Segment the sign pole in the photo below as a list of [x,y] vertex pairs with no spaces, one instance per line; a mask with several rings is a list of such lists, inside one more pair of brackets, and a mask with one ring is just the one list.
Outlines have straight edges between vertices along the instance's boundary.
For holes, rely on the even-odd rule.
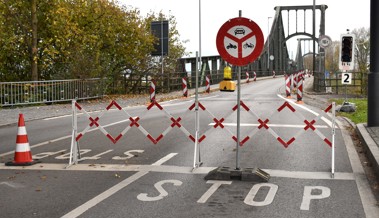
[[[239,170],[240,168],[240,164],[239,160],[240,154],[239,155],[240,139],[240,104],[241,86],[241,66],[238,67],[237,84],[237,134],[236,153],[236,170]],[[242,17],[242,10],[239,10],[239,17]]]
[[239,158],[240,156],[239,152],[240,142],[240,103],[241,87],[240,82],[241,84],[241,67],[238,67],[238,73],[237,78],[238,76],[237,87],[237,135],[236,152],[236,170],[239,170],[240,168]]

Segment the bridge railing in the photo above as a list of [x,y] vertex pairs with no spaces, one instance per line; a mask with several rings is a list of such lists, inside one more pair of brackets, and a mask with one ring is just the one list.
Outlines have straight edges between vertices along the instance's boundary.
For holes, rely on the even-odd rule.
[[88,79],[62,80],[40,81],[11,82],[0,82],[0,104],[2,107],[6,106],[25,105],[29,104],[48,103],[70,101],[73,99],[79,99],[77,100],[86,99],[99,98],[103,96],[103,89],[102,80],[96,78],[94,79]]

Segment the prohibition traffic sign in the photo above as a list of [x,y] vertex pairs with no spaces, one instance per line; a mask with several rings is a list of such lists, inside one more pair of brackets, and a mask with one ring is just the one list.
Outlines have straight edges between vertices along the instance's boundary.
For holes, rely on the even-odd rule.
[[261,52],[263,48],[263,44],[264,40],[263,34],[259,26],[253,21],[249,19],[242,17],[238,17],[229,20],[222,25],[218,32],[216,39],[216,43],[217,49],[220,55],[224,60],[233,65],[240,66],[244,66],[252,62],[257,59]]

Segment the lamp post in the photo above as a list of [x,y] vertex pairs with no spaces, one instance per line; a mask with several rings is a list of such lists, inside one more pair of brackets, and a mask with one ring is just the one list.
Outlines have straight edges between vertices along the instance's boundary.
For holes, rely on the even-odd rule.
[[268,43],[268,50],[267,54],[268,52],[267,59],[267,67],[269,71],[270,69],[270,39],[269,34],[270,36],[270,32],[269,25],[270,27],[269,22],[270,18],[271,18],[273,17],[268,17],[268,33],[267,37]]

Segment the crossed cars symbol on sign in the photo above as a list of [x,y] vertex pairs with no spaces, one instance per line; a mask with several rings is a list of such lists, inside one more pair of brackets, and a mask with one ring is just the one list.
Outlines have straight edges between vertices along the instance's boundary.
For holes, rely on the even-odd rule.
[[245,30],[242,28],[237,28],[234,30],[234,34],[236,35],[240,34],[245,35]]

